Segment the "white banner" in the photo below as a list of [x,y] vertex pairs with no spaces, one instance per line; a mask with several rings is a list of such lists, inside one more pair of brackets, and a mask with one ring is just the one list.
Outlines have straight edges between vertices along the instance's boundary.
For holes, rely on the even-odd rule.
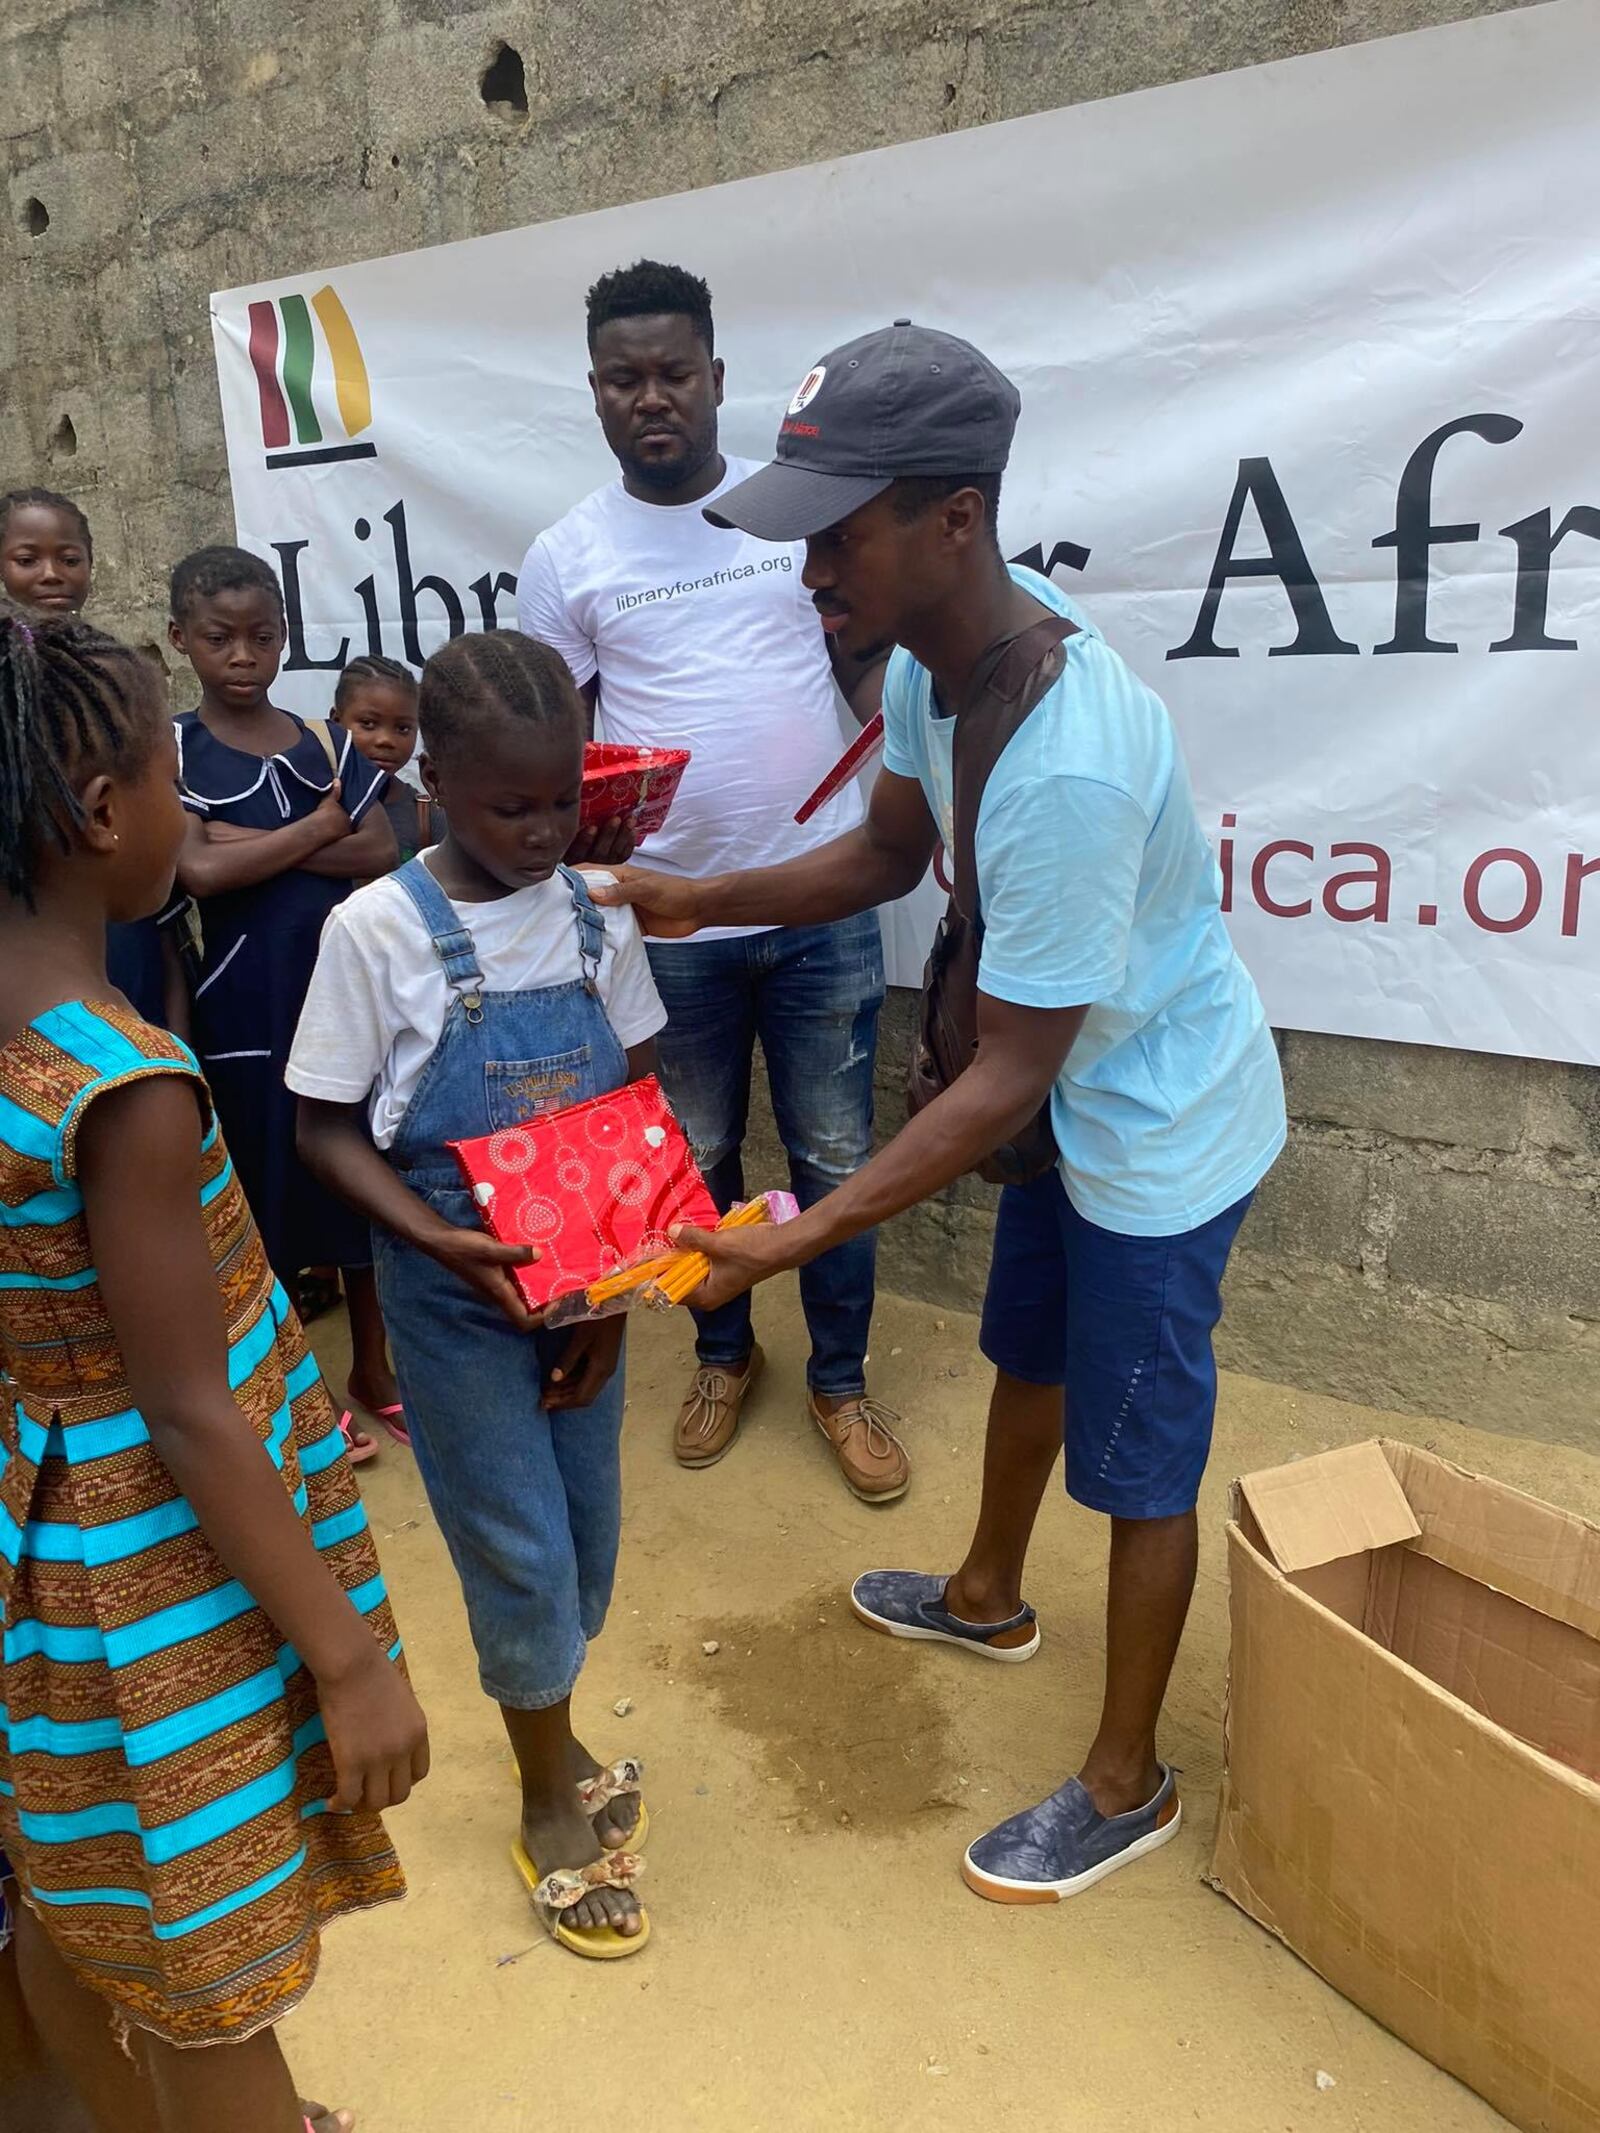
[[[614,473],[585,386],[584,291],[597,274],[646,254],[682,262],[710,279],[728,375],[724,446],[765,457],[793,384],[830,345],[903,314],[970,336],[1018,381],[1025,402],[1001,515],[1004,546],[1050,568],[1175,712],[1239,941],[1277,1025],[1600,1063],[1600,73],[1600,16],[1592,0],[1553,4],[896,147],[857,157],[216,296],[213,321],[239,538],[282,569],[293,625],[281,701],[321,712],[343,657],[370,648],[416,662],[450,630],[514,620],[514,573],[532,534]],[[891,928],[894,979],[916,982],[932,887]]]

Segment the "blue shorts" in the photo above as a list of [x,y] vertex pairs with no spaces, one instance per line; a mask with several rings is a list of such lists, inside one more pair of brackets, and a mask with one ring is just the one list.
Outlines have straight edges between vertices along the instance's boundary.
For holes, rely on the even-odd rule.
[[1074,1209],[1055,1170],[1025,1187],[1007,1187],[1002,1195],[980,1336],[981,1352],[999,1369],[1028,1383],[1066,1387],[1065,1478],[1069,1493],[1086,1507],[1120,1518],[1151,1519],[1192,1511],[1210,1449],[1217,1388],[1211,1336],[1221,1313],[1220,1282],[1252,1193],[1197,1229],[1169,1236],[1129,1236],[1098,1228]]

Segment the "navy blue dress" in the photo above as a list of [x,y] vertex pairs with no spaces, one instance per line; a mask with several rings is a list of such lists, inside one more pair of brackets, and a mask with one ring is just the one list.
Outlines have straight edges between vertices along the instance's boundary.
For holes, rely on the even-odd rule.
[[155,918],[107,925],[106,956],[108,978],[128,999],[142,1019],[159,1029],[167,1026],[165,972],[159,924]]
[[[308,1266],[370,1264],[370,1234],[366,1221],[318,1185],[297,1161],[294,1144],[296,1102],[283,1077],[327,915],[356,885],[293,869],[248,888],[200,900],[204,958],[193,1001],[193,1046],[204,1068],[230,1151],[273,1268],[291,1295],[299,1272]],[[330,790],[335,773],[320,739],[299,720],[300,736],[290,749],[265,759],[218,741],[194,711],[175,720],[184,804],[206,818],[253,829],[279,829],[313,811]],[[387,774],[366,762],[343,729],[333,727],[342,802],[355,823],[381,798]]]
[[182,955],[194,907],[191,900],[178,891],[157,916],[133,922],[109,923],[106,930],[107,973],[113,985],[123,992],[142,1018],[158,1029],[167,1027],[167,979],[163,937],[170,929]]

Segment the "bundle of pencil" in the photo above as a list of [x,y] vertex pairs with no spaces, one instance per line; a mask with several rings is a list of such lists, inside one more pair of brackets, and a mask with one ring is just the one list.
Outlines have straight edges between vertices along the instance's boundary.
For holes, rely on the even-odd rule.
[[[644,1292],[643,1301],[656,1308],[668,1309],[684,1302],[710,1274],[710,1262],[702,1252],[677,1250],[628,1266],[590,1286],[586,1293],[591,1308],[598,1308],[638,1288]],[[760,1196],[723,1216],[716,1227],[725,1229],[767,1222],[772,1218],[766,1197]]]

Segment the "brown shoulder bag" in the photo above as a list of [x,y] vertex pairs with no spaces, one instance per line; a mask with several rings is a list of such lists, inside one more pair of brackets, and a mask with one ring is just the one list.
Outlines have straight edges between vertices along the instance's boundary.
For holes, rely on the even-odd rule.
[[[975,850],[978,816],[985,784],[1005,747],[1061,673],[1065,658],[1059,644],[1077,629],[1065,616],[1050,616],[986,651],[969,690],[969,702],[957,715],[953,738],[954,886],[925,969],[919,1034],[908,1078],[908,1112],[915,1116],[954,1082],[976,1053],[978,979],[983,933]],[[978,1175],[997,1184],[1023,1184],[1045,1173],[1058,1158],[1048,1099],[1028,1125],[976,1166]]]

